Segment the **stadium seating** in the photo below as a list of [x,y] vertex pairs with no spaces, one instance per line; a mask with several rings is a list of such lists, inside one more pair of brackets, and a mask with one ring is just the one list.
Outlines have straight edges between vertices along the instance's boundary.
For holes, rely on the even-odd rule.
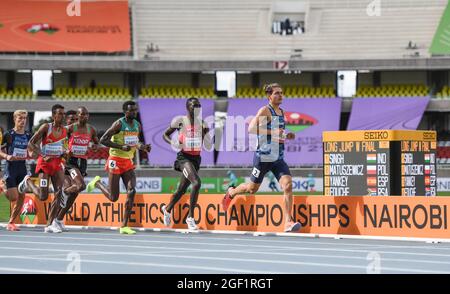
[[446,85],[447,86],[444,86],[442,90],[436,94],[437,99],[438,98],[445,99],[450,99],[450,87]]
[[427,86],[423,85],[386,85],[381,87],[363,86],[359,87],[354,97],[422,97],[429,96],[430,90]]
[[[132,5],[133,17],[136,24],[137,47],[139,58],[156,58],[160,60],[289,60],[295,50],[301,49],[301,59],[347,59],[429,57],[428,50],[446,4],[447,0],[398,0],[382,1],[380,13],[376,16],[371,16],[366,12],[369,1],[353,0],[340,1],[332,0],[314,0],[304,1],[309,8],[305,12],[305,22],[306,30],[304,34],[292,36],[279,36],[271,33],[271,20],[274,12],[275,0],[252,0],[242,1],[238,0],[220,1],[198,0],[187,1],[179,0],[168,1],[158,0],[135,0]],[[158,52],[149,53],[146,47],[152,43],[158,46]],[[410,40],[418,47],[413,50],[406,48]]]
[[7,90],[4,86],[0,85],[0,99],[5,100],[28,100],[35,99],[35,95],[33,95],[31,87],[25,86],[18,86],[11,90]]
[[141,88],[140,94],[140,98],[182,98],[182,99],[190,97],[207,98],[213,98],[217,97],[214,92],[214,88],[197,88],[178,86],[158,86],[160,87],[155,87]]
[[56,88],[52,97],[59,100],[100,100],[111,101],[126,100],[133,99],[128,88],[123,88],[115,86],[98,86],[94,88],[88,87],[81,88],[61,87],[56,87]]
[[[336,97],[335,92],[332,86],[325,86],[316,88],[310,87],[286,86],[283,89],[285,98],[329,98]],[[237,89],[236,98],[263,98],[266,96],[264,92],[261,88],[242,87]]]

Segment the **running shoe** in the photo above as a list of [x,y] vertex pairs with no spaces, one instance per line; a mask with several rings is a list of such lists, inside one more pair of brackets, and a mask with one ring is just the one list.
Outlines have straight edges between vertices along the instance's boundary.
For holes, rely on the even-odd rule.
[[189,216],[186,220],[186,224],[188,225],[188,229],[191,230],[198,230],[198,228],[195,222],[194,218],[190,217]]
[[224,211],[227,211],[230,204],[232,200],[231,195],[230,197],[229,191],[231,187],[229,188],[228,188],[226,193],[223,199],[222,200],[222,206]]
[[47,233],[62,233],[62,231],[55,222],[54,220],[51,225],[45,227],[44,232]]
[[136,234],[136,231],[133,230],[129,227],[121,227],[119,231],[120,231],[120,234]]
[[18,188],[18,192],[21,194],[25,193],[25,192],[28,187],[27,180],[31,177],[30,175],[26,175],[23,180],[19,183]]
[[164,214],[164,219],[163,217],[164,225],[167,227],[169,227],[171,223],[171,213],[167,212],[166,207],[166,205],[164,205],[163,207],[162,205],[162,210]]
[[7,231],[20,231],[20,229],[13,223],[8,223],[7,228],[6,226]]
[[57,219],[54,220],[56,221],[54,221],[57,226],[61,231],[66,232],[68,231],[64,224],[64,222]]
[[295,222],[289,221],[285,226],[284,232],[298,232],[301,228],[301,224],[299,222]]
[[90,193],[94,191],[96,187],[95,186],[96,183],[101,180],[101,177],[99,176],[95,176],[97,177],[93,177],[95,178],[89,182],[86,187],[87,192]]

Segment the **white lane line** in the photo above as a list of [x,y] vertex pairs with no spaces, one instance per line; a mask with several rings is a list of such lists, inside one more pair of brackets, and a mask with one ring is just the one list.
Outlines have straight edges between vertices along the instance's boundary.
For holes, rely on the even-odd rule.
[[62,271],[54,271],[42,270],[30,269],[20,268],[4,267],[0,267],[0,271],[4,271],[8,273],[13,272],[27,273],[44,274],[66,274],[66,272]]
[[[71,245],[103,247],[121,247],[125,246],[128,248],[151,248],[150,244],[181,244],[185,245],[187,243],[191,245],[220,246],[233,247],[246,247],[244,248],[252,247],[272,249],[282,248],[285,249],[291,249],[296,251],[303,250],[331,251],[338,252],[361,252],[366,253],[370,252],[369,250],[351,249],[329,248],[306,247],[296,246],[276,246],[248,244],[199,242],[192,242],[192,240],[185,240],[181,242],[168,241],[121,239],[118,240],[105,238],[81,238],[58,236],[56,237],[51,237],[52,240],[73,240],[104,241],[124,243],[127,243],[123,245],[117,244],[80,243],[78,242],[74,243],[54,242],[24,241],[0,240],[0,243],[27,243],[32,244],[65,245]],[[450,254],[425,253],[419,252],[391,251],[385,251],[384,248],[377,248],[376,252],[387,254],[396,254],[418,256],[427,256],[450,257]],[[141,243],[148,244],[149,246],[130,245],[130,243],[138,241]],[[48,236],[39,236],[43,238],[50,239]]]
[[[217,257],[210,257],[198,256],[196,257],[180,255],[162,254],[145,254],[145,256],[168,258],[174,258],[192,260],[223,261],[237,262],[247,264],[251,263],[267,264],[296,265],[322,267],[344,269],[360,269],[367,270],[367,265],[356,265],[327,263],[305,262],[290,261],[266,260],[244,258],[244,259],[239,258]],[[192,266],[183,264],[177,265],[170,265],[166,263],[130,262],[110,261],[87,259],[82,259],[83,264],[84,263],[114,264],[130,266],[141,266],[186,268],[207,270],[224,271],[242,273],[273,273],[265,271],[264,272],[251,270],[238,269],[201,266]],[[423,273],[446,274],[450,273],[450,271],[429,270],[419,269],[404,268],[386,267],[382,267],[382,270],[410,273]],[[13,258],[9,257],[5,259],[21,259],[32,260],[55,261],[62,261],[67,262],[67,259],[56,258],[22,257],[23,256]],[[104,254],[116,256],[116,253],[108,253],[104,252]]]
[[[202,240],[241,241],[245,241],[257,243],[277,243],[284,244],[288,243],[303,244],[326,245],[341,246],[346,246],[382,248],[391,248],[414,249],[437,250],[450,250],[450,247],[445,247],[441,246],[437,247],[432,245],[426,246],[418,246],[380,244],[360,243],[327,242],[317,241],[294,240],[290,239],[289,241],[285,240],[275,240],[255,238],[227,238],[207,237],[193,236],[188,240]],[[136,242],[146,242],[146,240],[135,240],[136,237],[170,239],[180,239],[185,240],[189,237],[184,236],[164,235],[147,234],[145,235],[134,235],[132,240]],[[95,233],[95,236],[109,236],[118,237],[109,239],[113,241],[121,241],[125,240],[116,234],[86,232],[85,232],[68,232],[63,234],[69,234],[72,236],[76,235],[91,236]],[[44,236],[39,232],[35,232],[38,234],[28,235],[9,235],[12,237],[24,238],[45,237],[55,238],[55,236],[48,235]],[[58,239],[63,237],[57,236]],[[72,238],[78,238],[77,236]]]
[[[107,255],[112,254],[118,256],[118,255],[133,256],[149,256],[146,254],[156,254],[163,253],[167,254],[180,253],[190,253],[192,254],[199,253],[203,254],[208,253],[218,253],[222,255],[227,253],[236,254],[245,254],[266,255],[270,256],[291,257],[330,258],[330,259],[359,260],[367,261],[367,255],[359,256],[315,254],[293,253],[274,252],[258,251],[232,250],[199,249],[193,249],[173,248],[174,250],[164,247],[156,247],[155,249],[167,249],[163,251],[139,252],[126,252],[96,251],[88,250],[52,249],[53,251],[60,252],[74,252],[92,255]],[[380,262],[404,262],[409,263],[432,264],[450,265],[450,261],[442,261],[424,260],[412,259],[388,258],[381,256]],[[7,247],[1,246],[0,249],[5,250],[41,251],[47,251],[47,249],[30,248],[22,247]],[[7,258],[8,256],[0,256]]]
[[[235,273],[259,274],[263,274],[280,273],[280,272],[263,271],[255,270],[247,270],[240,268],[217,267],[203,266],[180,264],[155,263],[143,262],[131,262],[113,261],[109,261],[90,259],[86,259],[82,258],[81,262],[84,264],[87,263],[102,264],[117,265],[134,266],[153,267],[174,268],[178,269],[182,268],[187,269],[192,269],[210,271],[226,272]],[[49,258],[31,257],[17,256],[15,257],[4,258],[7,259],[21,259],[30,260],[53,261],[57,261],[68,262],[67,258]],[[108,252],[103,254],[109,254]],[[154,256],[158,256],[156,253]]]
[[[64,239],[65,240],[95,240],[99,241],[122,242],[126,242],[127,244],[132,242],[139,243],[159,242],[172,243],[179,243],[181,242],[167,241],[159,241],[149,240],[149,237],[145,240],[140,240],[124,238],[103,238],[93,237],[97,235],[84,235],[87,237],[71,237],[64,235],[44,235],[39,235],[28,236],[24,235],[16,235],[13,237],[22,238],[29,238],[33,239],[38,238],[42,238],[56,240]],[[373,246],[373,250],[378,249],[387,249],[385,248],[394,249],[428,249],[433,247],[400,246],[378,245]],[[185,242],[182,243],[188,242],[191,244],[205,245],[206,244],[214,244],[231,245],[235,246],[235,243],[214,243],[216,242],[209,243],[193,242],[193,240],[198,238],[174,238],[173,239],[177,240],[181,240]],[[280,242],[281,244],[296,245],[301,244],[324,245],[337,245],[336,243],[328,242]],[[215,240],[226,241],[250,241],[247,239],[226,239],[218,238]],[[246,244],[242,246],[262,246],[257,244]],[[370,244],[358,244],[359,246],[372,247]],[[279,246],[274,245],[273,248],[278,248]],[[267,243],[259,241],[258,243]],[[209,238],[205,238],[203,239],[210,240]],[[354,245],[349,243],[348,246]],[[157,237],[163,239],[165,237]],[[166,238],[167,239],[172,239],[172,238]],[[271,247],[269,246],[264,246],[265,247]]]
[[[169,232],[190,233],[196,235],[200,234],[233,235],[238,235],[253,236],[260,235],[278,237],[282,237],[311,238],[322,238],[345,239],[356,239],[364,241],[389,241],[394,242],[398,241],[405,242],[450,243],[450,238],[437,238],[415,237],[382,236],[349,235],[337,234],[300,233],[261,232],[251,231],[212,230],[206,230],[192,231],[185,229],[157,228],[151,228],[135,227],[136,230],[143,232]],[[102,230],[117,231],[117,227],[82,226],[74,225],[69,225],[70,229],[89,231]],[[45,225],[19,225],[20,227],[33,228],[43,228]],[[0,227],[6,227],[7,223],[0,223]]]
[[[76,246],[105,247],[123,248],[124,247],[128,248],[145,249],[154,248],[153,244],[163,244],[167,246],[162,248],[170,248],[166,244],[178,244],[186,247],[187,242],[174,242],[152,241],[147,241],[148,246],[132,245],[128,244],[122,245],[91,243],[82,243],[76,242],[72,243],[54,242],[26,241],[0,240],[0,244],[5,243],[32,244],[37,245],[37,244],[54,246],[56,245],[63,246],[67,246],[71,245]],[[353,254],[357,252],[366,254],[372,251],[370,250],[349,249],[327,248],[308,247],[292,246],[278,246],[278,247],[259,245],[257,245],[252,248],[259,247],[260,250],[267,249],[290,249],[296,252],[299,252],[303,250],[308,250],[322,252],[322,251],[341,252],[349,253]],[[445,258],[450,257],[450,254],[425,253],[397,251],[386,251],[378,250],[378,254],[391,254],[415,256],[431,256]],[[222,246],[243,248],[241,247],[249,248],[249,245],[235,244],[201,243],[188,242],[189,246],[201,244],[201,245],[214,246]]]

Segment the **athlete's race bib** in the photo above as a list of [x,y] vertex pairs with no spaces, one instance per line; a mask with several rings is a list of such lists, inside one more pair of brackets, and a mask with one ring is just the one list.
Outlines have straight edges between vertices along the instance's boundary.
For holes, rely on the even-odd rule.
[[139,138],[136,136],[124,136],[124,141],[125,145],[134,146],[136,146],[139,142]]
[[112,160],[109,160],[109,164],[108,165],[110,169],[115,169],[117,165],[116,166],[116,161]]
[[43,147],[43,151],[44,155],[49,156],[59,156],[63,154],[63,147],[61,143],[57,143],[59,144],[48,144]]
[[87,146],[83,146],[73,145],[71,150],[74,156],[75,155],[79,155],[83,156],[87,154],[88,147]]
[[14,147],[13,153],[12,155],[16,157],[26,159],[27,157],[27,149],[15,148]]
[[188,138],[190,137],[186,138],[186,148],[189,149],[193,150],[197,150],[201,149],[201,145],[202,143],[200,138]]

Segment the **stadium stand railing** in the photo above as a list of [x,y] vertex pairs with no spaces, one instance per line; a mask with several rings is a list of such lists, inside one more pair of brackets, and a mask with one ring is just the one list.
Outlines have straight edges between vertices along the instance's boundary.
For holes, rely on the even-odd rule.
[[128,100],[133,98],[128,88],[121,87],[115,86],[98,86],[94,88],[90,87],[75,88],[69,87],[56,87],[53,95],[51,96],[55,99],[60,100],[98,100],[113,101]]
[[180,86],[159,86],[157,87],[153,87],[141,88],[139,98],[186,98],[190,97],[205,98],[215,98],[217,97],[215,93],[213,88],[207,87],[194,88],[190,87]]
[[357,89],[357,93],[353,97],[423,97],[430,96],[430,87],[423,85],[385,85],[380,87],[366,86],[361,86]]

